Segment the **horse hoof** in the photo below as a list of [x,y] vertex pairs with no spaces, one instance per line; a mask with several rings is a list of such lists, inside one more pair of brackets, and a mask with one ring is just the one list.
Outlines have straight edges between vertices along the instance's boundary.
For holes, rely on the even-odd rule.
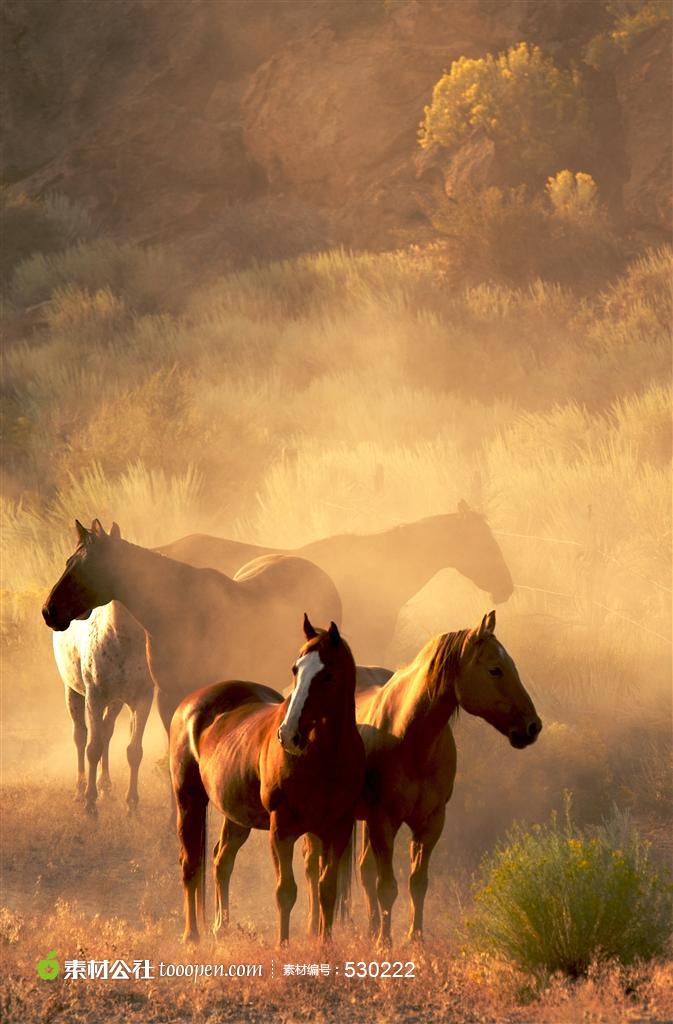
[[98,813],[96,803],[85,803],[85,812],[87,816],[93,820],[97,819]]
[[186,945],[197,945],[199,942],[199,933],[196,931],[191,931],[183,933],[182,942]]

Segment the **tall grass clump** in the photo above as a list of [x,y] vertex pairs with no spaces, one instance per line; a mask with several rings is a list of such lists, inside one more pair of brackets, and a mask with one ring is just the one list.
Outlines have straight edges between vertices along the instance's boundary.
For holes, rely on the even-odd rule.
[[91,241],[81,241],[57,253],[36,252],[16,266],[11,279],[9,291],[10,302],[17,308],[28,308],[50,300],[61,290],[76,288],[93,294],[105,288],[123,298],[129,307],[141,313],[175,309],[184,286],[184,271],[176,254],[167,248],[159,246],[144,248],[128,243],[118,243],[108,239],[99,239]]
[[2,245],[0,249],[0,282],[5,285],[15,267],[34,253],[50,253],[93,238],[97,230],[88,212],[82,205],[59,193],[50,193],[42,199],[31,198],[24,194],[12,195],[3,188],[0,192],[0,222],[2,226]]
[[475,892],[476,909],[469,926],[479,945],[541,979],[557,971],[574,978],[586,975],[591,964],[598,960],[616,960],[627,966],[637,960],[649,960],[664,953],[670,939],[673,908],[673,886],[649,860],[647,846],[642,844],[627,815],[614,809],[611,818],[595,830],[577,830],[571,819],[570,796],[566,793],[565,820],[561,825],[553,814],[548,825],[536,825],[529,831],[515,824],[505,840],[484,863],[484,879]]

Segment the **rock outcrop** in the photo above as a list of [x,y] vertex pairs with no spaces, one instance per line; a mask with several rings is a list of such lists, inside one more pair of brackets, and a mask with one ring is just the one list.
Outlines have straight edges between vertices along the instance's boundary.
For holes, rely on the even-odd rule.
[[[107,231],[143,241],[229,231],[232,211],[236,228],[257,203],[267,209],[299,203],[312,227],[324,225],[324,238],[359,245],[388,245],[424,217],[419,195],[443,177],[450,190],[467,177],[475,184],[497,181],[497,156],[488,140],[471,140],[459,154],[420,155],[417,129],[435,82],[456,57],[496,52],[525,39],[541,45],[559,61],[578,60],[588,39],[605,23],[604,5],[565,0],[464,0],[460,3],[365,0],[357,4],[228,0],[223,4],[204,0],[96,0],[95,4],[6,1],[0,42],[5,81],[1,99],[5,136],[3,162],[11,193],[62,192],[84,204]],[[652,230],[670,231],[670,38],[666,29],[644,37],[611,73],[595,74],[590,84],[596,98],[597,144],[592,168],[604,196],[616,207],[622,195],[627,218]]]

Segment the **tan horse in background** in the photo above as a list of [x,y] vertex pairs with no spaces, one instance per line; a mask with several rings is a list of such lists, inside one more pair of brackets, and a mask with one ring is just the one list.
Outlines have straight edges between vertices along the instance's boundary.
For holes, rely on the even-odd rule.
[[[436,573],[445,568],[453,568],[490,595],[495,603],[507,600],[514,589],[511,576],[501,551],[485,519],[461,500],[457,512],[432,516],[373,534],[345,534],[325,538],[282,553],[308,559],[323,568],[334,582],[343,601],[344,627],[359,663],[384,663],[400,610]],[[191,535],[157,549],[169,556],[194,565],[211,566],[230,574],[246,561],[278,550],[205,535]]]
[[[365,751],[355,723],[355,667],[352,655],[333,622],[327,631],[316,631],[305,615],[304,628],[306,640],[293,667],[296,682],[290,697],[284,700],[277,692],[256,683],[226,682],[193,693],[180,704],[172,720],[170,735],[170,767],[176,805],[184,897],[186,942],[198,940],[198,917],[204,918],[205,858],[207,805],[210,801],[225,817],[214,855],[217,900],[215,934],[221,933],[229,923],[229,884],[236,856],[252,829],[269,830],[277,881],[276,892],[280,942],[288,941],[290,914],[298,893],[291,866],[294,844],[299,835],[311,832],[320,857],[318,890],[321,938],[329,938],[333,919],[339,861],[350,837],[364,778]],[[257,642],[267,642],[261,626]]]
[[[385,685],[357,694],[357,719],[367,756],[366,777],[363,802],[363,845],[360,860],[360,873],[368,908],[370,931],[385,945],[391,942],[392,909],[398,892],[393,865],[394,841],[402,823],[411,829],[409,892],[411,897],[410,938],[421,936],[430,857],[443,829],[447,802],[451,798],[456,772],[456,748],[450,723],[459,708],[480,717],[504,734],[517,750],[535,742],[542,726],[531,700],[521,682],[513,660],[495,636],[495,611],[489,612],[477,628],[438,635],[425,645],[410,665],[397,671]],[[311,840],[306,842],[305,857],[312,902],[315,898],[315,847]]]

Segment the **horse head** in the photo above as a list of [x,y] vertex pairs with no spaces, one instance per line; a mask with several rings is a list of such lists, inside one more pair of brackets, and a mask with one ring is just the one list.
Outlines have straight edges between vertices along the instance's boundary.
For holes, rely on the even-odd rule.
[[108,535],[98,519],[94,519],[89,531],[79,521],[75,520],[78,542],[75,552],[67,559],[65,570],[50,592],[42,609],[43,620],[53,630],[62,631],[68,628],[73,619],[87,619],[94,607],[104,605],[113,599],[109,581],[109,563],[114,544],[122,538],[118,525],[114,522]]
[[495,625],[495,610],[483,617],[480,627],[468,632],[462,654],[455,688],[459,704],[465,710],[484,719],[508,738],[512,746],[521,749],[535,742],[543,726],[531,699],[522,684],[515,663],[494,635]]
[[470,579],[482,590],[489,593],[494,603],[502,603],[510,597],[513,591],[513,582],[501,550],[484,516],[473,509],[462,499],[458,504],[458,532],[460,539],[457,552],[454,556],[455,568],[463,575]]
[[283,720],[278,730],[278,738],[285,752],[295,755],[301,754],[307,747],[310,736],[316,728],[326,728],[341,723],[344,711],[351,713],[354,722],[354,700],[356,677],[354,660],[348,644],[343,640],[335,623],[331,622],[327,630],[315,629],[305,613],[304,620],[304,633],[306,640],[292,669],[295,681]]

